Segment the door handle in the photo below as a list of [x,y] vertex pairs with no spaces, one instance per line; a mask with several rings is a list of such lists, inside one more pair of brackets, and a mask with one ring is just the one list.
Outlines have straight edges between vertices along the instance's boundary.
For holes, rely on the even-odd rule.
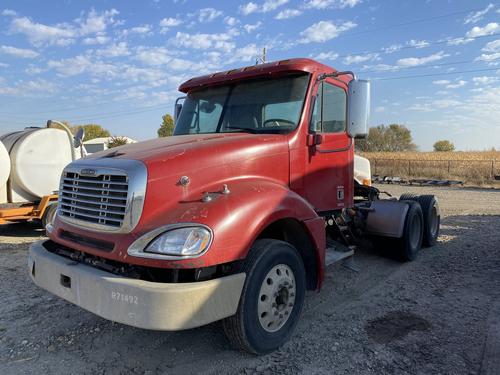
[[316,134],[308,134],[307,137],[307,145],[310,146],[315,146],[320,144],[323,142],[323,138],[321,134],[314,133]]

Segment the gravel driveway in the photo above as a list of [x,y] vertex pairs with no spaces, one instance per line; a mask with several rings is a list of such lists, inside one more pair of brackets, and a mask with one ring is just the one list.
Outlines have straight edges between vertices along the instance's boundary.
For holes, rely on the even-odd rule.
[[434,194],[438,196],[443,214],[440,241],[433,249],[423,249],[416,261],[404,264],[367,250],[360,250],[356,256],[358,274],[337,264],[330,267],[321,293],[308,293],[302,319],[292,340],[276,353],[260,357],[240,353],[229,348],[219,322],[198,329],[171,333],[146,331],[106,321],[47,293],[33,285],[27,274],[26,260],[29,244],[43,235],[34,225],[22,224],[0,227],[0,374],[120,374],[193,373],[222,374],[246,373],[320,374],[472,374],[491,371],[491,357],[499,338],[492,329],[499,316],[500,284],[500,190],[453,188],[404,187],[386,185],[380,187],[397,196],[406,190],[419,194]]

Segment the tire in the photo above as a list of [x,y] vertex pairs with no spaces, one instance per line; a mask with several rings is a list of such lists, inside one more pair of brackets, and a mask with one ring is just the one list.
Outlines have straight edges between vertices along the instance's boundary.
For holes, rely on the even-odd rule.
[[55,217],[55,215],[57,211],[57,202],[53,202],[48,205],[45,210],[41,220],[42,225],[43,229],[46,229],[47,225],[52,223]]
[[408,199],[409,208],[406,215],[402,237],[396,241],[396,246],[399,257],[404,261],[411,261],[415,259],[422,245],[424,221],[421,207],[419,203]]
[[436,197],[432,195],[422,195],[418,196],[410,193],[401,194],[400,200],[411,200],[416,201],[421,205],[424,220],[423,247],[429,247],[433,246],[437,243],[437,239],[439,235],[440,223],[440,214],[439,205]]
[[439,235],[440,225],[440,214],[439,205],[436,197],[432,195],[422,195],[418,197],[418,201],[420,204],[422,209],[424,221],[423,247],[429,247],[433,246],[437,243],[437,239]]
[[416,200],[418,197],[418,195],[411,193],[404,193],[400,196],[399,201],[412,200]]
[[[269,239],[264,239],[255,241],[243,265],[243,270],[246,274],[246,278],[239,304],[236,314],[223,320],[223,325],[225,333],[232,345],[241,350],[256,354],[263,354],[271,352],[277,349],[289,340],[300,318],[305,296],[305,271],[303,262],[297,250],[290,244],[282,241]],[[273,292],[277,292],[270,297]]]

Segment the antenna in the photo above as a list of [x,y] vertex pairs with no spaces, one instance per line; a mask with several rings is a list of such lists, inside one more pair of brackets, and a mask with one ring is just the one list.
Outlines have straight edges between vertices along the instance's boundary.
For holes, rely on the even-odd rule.
[[256,58],[255,66],[256,64],[257,66],[260,62],[262,64],[266,63],[266,48],[265,46],[262,50],[262,54],[261,56]]

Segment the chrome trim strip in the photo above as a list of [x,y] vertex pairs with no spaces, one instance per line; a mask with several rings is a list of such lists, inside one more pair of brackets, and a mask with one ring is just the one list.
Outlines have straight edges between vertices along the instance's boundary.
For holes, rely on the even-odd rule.
[[[61,177],[59,198],[57,216],[60,220],[74,226],[88,229],[97,232],[124,233],[129,233],[135,228],[139,221],[143,210],[147,184],[147,169],[144,163],[138,160],[122,159],[116,159],[103,157],[96,159],[79,159],[71,163],[65,168]],[[72,197],[64,194],[71,194],[71,192],[63,191],[65,172],[78,173],[83,169],[91,169],[96,171],[94,177],[107,174],[124,176],[128,176],[128,189],[120,192],[128,192],[127,197],[122,199],[126,205],[123,214],[123,221],[120,226],[106,225],[73,218],[67,216],[61,215],[62,205],[69,205],[62,200],[72,200]],[[102,198],[103,196],[94,194],[77,192],[76,194],[85,197]],[[121,219],[111,218],[106,218],[108,221],[121,222]],[[82,216],[89,215],[76,212],[73,213]],[[104,184],[112,184],[112,181],[103,181]],[[120,201],[121,198],[112,198]]]
[[[180,223],[167,225],[157,228],[147,233],[140,237],[130,245],[127,251],[128,255],[138,257],[151,259],[172,260],[192,259],[203,256],[210,248],[212,244],[214,236],[213,232],[211,228],[203,224],[188,222]],[[210,239],[209,243],[204,251],[198,254],[194,255],[178,256],[144,252],[144,250],[155,238],[164,233],[179,228],[188,228],[190,227],[201,227],[209,231],[210,235]]]

